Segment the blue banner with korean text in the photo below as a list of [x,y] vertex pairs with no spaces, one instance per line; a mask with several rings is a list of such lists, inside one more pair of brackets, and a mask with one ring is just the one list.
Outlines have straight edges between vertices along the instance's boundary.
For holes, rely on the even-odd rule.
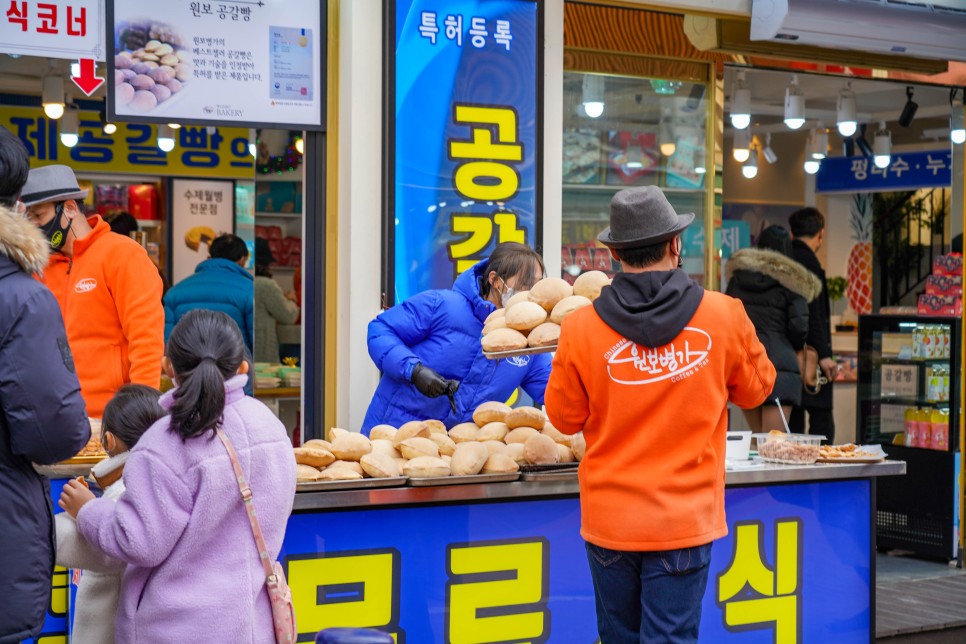
[[393,283],[388,285],[394,304],[428,288],[449,288],[458,274],[489,255],[496,243],[510,240],[535,246],[537,233],[538,77],[539,18],[538,3],[530,0],[399,0],[389,6],[395,26],[394,95],[393,152],[388,189],[392,198],[388,216],[393,217]]
[[825,157],[816,176],[816,192],[860,192],[912,190],[929,187],[943,187],[951,185],[952,153],[947,149],[923,152],[892,153],[888,167],[878,168],[870,157]]

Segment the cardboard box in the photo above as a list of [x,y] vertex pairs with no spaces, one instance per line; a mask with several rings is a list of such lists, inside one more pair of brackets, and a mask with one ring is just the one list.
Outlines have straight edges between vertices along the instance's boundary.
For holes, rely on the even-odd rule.
[[962,275],[931,275],[926,277],[926,294],[945,296],[962,296]]
[[918,314],[926,316],[961,316],[962,312],[962,299],[958,296],[944,296],[927,294],[919,295],[918,302]]
[[933,275],[957,275],[961,276],[963,271],[963,265],[962,267],[963,258],[961,254],[950,254],[946,255],[941,255],[934,257],[933,264]]

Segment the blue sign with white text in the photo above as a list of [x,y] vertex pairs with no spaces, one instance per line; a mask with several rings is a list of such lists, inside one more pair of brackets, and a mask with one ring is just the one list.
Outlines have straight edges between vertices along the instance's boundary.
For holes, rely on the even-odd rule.
[[952,174],[952,154],[948,149],[924,152],[896,153],[891,155],[889,165],[884,168],[878,168],[870,157],[825,157],[816,176],[816,192],[859,192],[913,190],[921,188],[950,186]]
[[490,254],[496,242],[513,241],[535,245],[537,229],[537,151],[538,3],[532,0],[395,0],[395,46],[393,204],[389,215],[394,217],[394,303],[431,288],[449,288],[457,275]]

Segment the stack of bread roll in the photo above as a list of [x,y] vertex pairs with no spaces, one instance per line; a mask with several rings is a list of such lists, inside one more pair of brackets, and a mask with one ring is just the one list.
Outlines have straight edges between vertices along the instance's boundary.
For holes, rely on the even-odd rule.
[[369,438],[337,428],[330,429],[329,440],[311,440],[295,450],[298,482],[351,480],[405,476],[416,478],[508,473],[518,472],[520,465],[568,463],[579,461],[583,456],[584,444],[582,435],[566,436],[551,425],[542,411],[532,407],[511,408],[503,403],[488,402],[478,406],[473,415],[474,422],[456,425],[447,432],[443,423],[437,420],[411,421],[398,428],[387,425],[373,426]]

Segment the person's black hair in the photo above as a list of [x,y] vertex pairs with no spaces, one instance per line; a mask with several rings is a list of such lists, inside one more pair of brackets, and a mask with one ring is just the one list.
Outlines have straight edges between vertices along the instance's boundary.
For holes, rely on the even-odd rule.
[[19,199],[23,187],[27,180],[30,168],[29,161],[29,155],[23,141],[17,136],[4,127],[0,125],[0,205],[13,208]]
[[653,265],[661,261],[669,251],[670,244],[673,244],[673,239],[635,248],[613,249],[618,259],[622,263],[635,268],[645,268]]
[[185,440],[216,429],[222,418],[225,405],[225,381],[234,376],[245,358],[245,344],[237,325],[226,313],[196,308],[184,315],[175,326],[168,340],[167,351],[178,385],[173,395],[173,403],[170,409],[171,429]]
[[139,231],[139,225],[137,219],[130,213],[122,211],[114,215],[109,222],[110,229],[114,232],[126,236],[130,236],[130,233]]
[[825,218],[819,210],[813,207],[806,207],[796,211],[789,216],[789,225],[792,235],[796,238],[808,238],[813,237],[825,229]]
[[[490,294],[491,286],[487,277],[492,270],[505,281],[514,276],[518,278],[517,290],[527,290],[537,281],[543,278],[545,271],[543,259],[534,249],[524,244],[513,242],[504,242],[498,244],[483,266],[480,275],[480,295],[485,298]],[[539,266],[539,275],[536,271]]]
[[121,387],[104,408],[101,425],[102,439],[105,432],[109,432],[123,441],[129,448],[133,448],[146,430],[167,414],[158,401],[162,392],[149,386],[138,384],[128,384]]
[[767,228],[761,232],[756,241],[756,246],[760,249],[771,250],[790,257],[792,253],[792,246],[791,239],[787,230],[782,226],[774,225]]
[[212,242],[209,248],[209,254],[211,258],[219,258],[226,259],[233,262],[237,262],[247,257],[249,254],[248,248],[244,240],[237,236],[229,233],[226,233],[215,238]]
[[255,242],[255,258],[254,262],[255,268],[255,276],[272,277],[270,266],[275,260],[267,239],[256,237]]

